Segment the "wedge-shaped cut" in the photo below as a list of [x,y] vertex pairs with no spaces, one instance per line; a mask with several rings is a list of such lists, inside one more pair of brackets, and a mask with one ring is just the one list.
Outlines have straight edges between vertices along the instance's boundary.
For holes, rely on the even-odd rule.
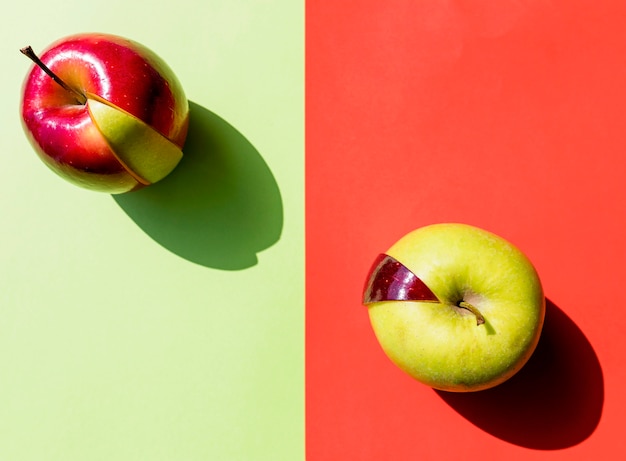
[[87,105],[92,119],[109,144],[113,152],[126,169],[144,184],[152,184],[164,178],[177,166],[183,155],[182,150],[174,143],[144,122],[120,108],[109,103],[96,96],[89,95]]
[[363,304],[369,304],[381,301],[409,301],[440,302],[438,298],[422,280],[396,259],[386,254],[380,254],[374,262],[368,275],[364,291],[363,300]]

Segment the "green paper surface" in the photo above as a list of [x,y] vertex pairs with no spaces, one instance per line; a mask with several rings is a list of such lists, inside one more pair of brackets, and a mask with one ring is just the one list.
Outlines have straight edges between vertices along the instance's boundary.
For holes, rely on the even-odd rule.
[[[71,0],[62,5],[34,0],[28,6],[4,5],[0,31],[4,70],[0,75],[1,104],[0,266],[0,459],[21,461],[150,460],[294,461],[304,457],[304,107],[304,3],[290,0],[180,0],[169,5],[127,0],[113,0],[101,5]],[[191,132],[182,162],[168,178],[142,191],[114,197],[77,188],[53,174],[40,162],[23,133],[19,115],[22,82],[31,64],[18,50],[30,44],[38,53],[55,40],[74,33],[91,31],[114,33],[143,43],[165,59],[180,79],[191,102]]]

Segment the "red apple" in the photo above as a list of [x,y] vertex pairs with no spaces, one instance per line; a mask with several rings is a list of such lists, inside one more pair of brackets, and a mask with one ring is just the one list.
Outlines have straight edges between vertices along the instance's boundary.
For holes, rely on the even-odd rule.
[[380,254],[376,259],[371,268],[366,283],[364,291],[363,302],[366,305],[382,301],[408,301],[439,302],[437,296],[428,288],[424,282],[420,279],[404,265],[394,258],[386,254]]
[[21,112],[25,131],[31,143],[44,163],[58,174],[73,183],[86,188],[116,194],[138,189],[161,179],[171,172],[180,160],[187,132],[189,112],[187,100],[181,85],[173,72],[162,59],[145,47],[133,41],[113,35],[97,34],[81,34],[65,38],[53,44],[38,58],[29,47],[22,49],[37,65],[33,66],[24,82]]

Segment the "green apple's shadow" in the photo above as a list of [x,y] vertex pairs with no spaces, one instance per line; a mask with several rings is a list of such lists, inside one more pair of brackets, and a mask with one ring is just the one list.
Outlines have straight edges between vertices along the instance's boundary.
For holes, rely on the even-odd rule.
[[508,442],[533,449],[556,450],[576,445],[587,438],[595,431],[601,416],[604,400],[604,382],[601,366],[593,348],[583,333],[569,317],[548,299],[544,328],[537,349],[527,364],[514,376],[504,383],[491,389],[472,393],[456,393],[436,391],[445,402],[474,424],[489,433]]
[[231,125],[217,115],[198,104],[190,102],[190,125],[183,158],[175,170],[162,181],[137,191],[113,196],[114,200],[143,231],[165,248],[185,259],[204,266],[224,270],[240,270],[256,265],[258,261],[257,253],[275,244],[280,238],[283,225],[283,207],[279,188],[269,168],[253,145]]

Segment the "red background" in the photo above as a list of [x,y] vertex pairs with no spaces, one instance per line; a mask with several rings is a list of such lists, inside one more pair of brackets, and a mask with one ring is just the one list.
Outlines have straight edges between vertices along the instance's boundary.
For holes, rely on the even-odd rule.
[[[308,461],[452,459],[621,459],[626,453],[623,424],[626,407],[624,353],[626,325],[622,302],[626,277],[626,242],[624,238],[626,186],[626,3],[619,1],[468,1],[309,1],[307,5],[306,98],[307,290],[306,426]],[[528,365],[510,381],[492,390],[473,394],[440,394],[412,380],[388,361],[377,343],[360,300],[365,276],[374,257],[415,227],[442,221],[464,222],[486,228],[512,241],[530,257],[540,274],[549,301],[545,328],[539,347]]]

